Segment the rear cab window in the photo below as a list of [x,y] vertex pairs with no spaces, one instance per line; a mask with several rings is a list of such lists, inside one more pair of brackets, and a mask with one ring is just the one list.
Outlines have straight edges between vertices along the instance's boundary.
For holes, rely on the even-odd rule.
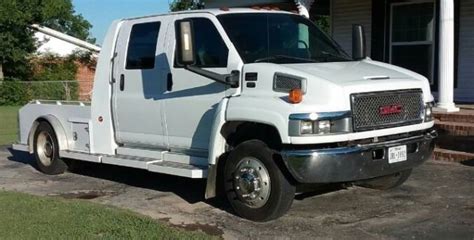
[[159,32],[160,31],[161,23],[159,22],[149,22],[145,23],[134,24],[132,27],[128,44],[126,62],[126,69],[132,70],[133,69],[153,69],[155,66],[155,56]]

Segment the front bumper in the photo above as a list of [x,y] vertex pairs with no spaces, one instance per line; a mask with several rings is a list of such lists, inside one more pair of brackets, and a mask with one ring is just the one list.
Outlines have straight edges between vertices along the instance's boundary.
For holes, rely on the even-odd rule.
[[[299,182],[304,183],[320,183],[349,182],[373,178],[392,174],[418,166],[431,157],[434,147],[434,140],[437,136],[437,132],[433,130],[425,133],[405,138],[350,147],[302,150],[283,150],[282,155],[284,162],[292,176]],[[407,145],[408,152],[406,161],[390,164],[388,162],[388,148],[402,145]]]

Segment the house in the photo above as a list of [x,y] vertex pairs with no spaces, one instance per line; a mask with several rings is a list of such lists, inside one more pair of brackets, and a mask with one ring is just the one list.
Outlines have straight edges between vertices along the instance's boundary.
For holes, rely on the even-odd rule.
[[87,51],[97,56],[100,51],[100,47],[90,43],[74,37],[68,35],[52,29],[47,27],[36,25],[31,26],[35,31],[34,35],[39,45],[36,53],[41,54],[50,53],[64,57],[69,55],[77,51]]
[[[94,58],[97,58],[101,48],[95,45],[60,32],[47,27],[36,25],[31,26],[35,31],[35,38],[37,39],[38,47],[36,53],[40,56],[44,54],[53,54],[61,57],[65,57],[79,51],[86,52],[90,52]],[[76,79],[79,83],[79,96],[80,100],[89,100],[91,94],[95,72],[95,68],[78,63],[78,69],[76,75]],[[57,79],[60,80],[73,80],[71,79]]]
[[438,111],[458,111],[453,102],[474,102],[474,0],[245,0],[237,1],[215,0],[203,0],[206,8],[229,7],[270,6],[284,10],[295,11],[316,21],[322,16],[328,17],[330,24],[329,34],[350,54],[352,50],[351,46],[352,24],[362,24],[366,31],[368,51],[370,57],[375,60],[389,63],[407,68],[426,76],[430,81],[433,93],[438,101]]

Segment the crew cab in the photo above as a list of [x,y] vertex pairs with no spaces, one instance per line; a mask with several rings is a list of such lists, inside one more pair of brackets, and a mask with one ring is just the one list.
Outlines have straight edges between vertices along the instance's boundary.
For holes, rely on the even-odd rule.
[[352,57],[343,51],[337,43],[306,18],[289,12],[251,9],[213,9],[181,12],[118,20],[112,23],[100,52],[91,102],[74,102],[34,100],[19,110],[19,142],[12,148],[34,154],[39,169],[46,174],[62,174],[74,160],[131,167],[158,173],[198,179],[207,178],[206,197],[211,198],[223,192],[237,215],[256,221],[267,221],[280,217],[290,208],[298,186],[307,184],[352,183],[375,189],[389,189],[402,184],[409,176],[412,169],[431,157],[435,135],[432,113],[433,99],[427,78],[408,70],[372,60],[366,56],[363,27],[354,24]]

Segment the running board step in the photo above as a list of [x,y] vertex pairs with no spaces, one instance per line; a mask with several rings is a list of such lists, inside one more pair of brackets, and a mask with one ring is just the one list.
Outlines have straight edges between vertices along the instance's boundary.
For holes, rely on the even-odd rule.
[[114,165],[143,169],[147,170],[148,169],[148,165],[154,163],[163,161],[159,159],[149,158],[131,156],[121,155],[116,155],[114,156],[103,156],[102,159],[102,163]]
[[148,165],[148,171],[178,176],[192,178],[207,178],[207,166],[203,166],[191,165],[182,163],[162,161],[163,162],[158,162],[152,163]]
[[207,166],[202,166],[176,162],[165,161],[157,159],[151,158],[146,158],[130,156],[122,155],[118,155],[114,156],[102,156],[102,163],[142,169],[152,172],[167,174],[177,176],[192,178],[207,178]]
[[93,154],[71,151],[61,151],[60,154],[61,157],[91,162],[108,164],[147,170],[147,171],[165,174],[190,178],[207,178],[208,166],[203,164],[202,162],[204,158],[197,162],[198,164],[189,163],[189,159],[185,159],[180,162],[176,162],[176,159],[170,159],[174,161],[169,161],[157,159],[123,155],[105,155]]
[[[166,150],[152,149],[136,148],[124,147],[120,147],[116,150],[117,156],[129,156],[147,159],[152,159],[173,162],[181,163],[190,165],[194,165],[207,166],[208,164],[208,160],[207,156],[201,155],[191,155],[191,153],[187,154],[167,151]],[[129,158],[127,157],[118,157],[121,158]]]
[[148,149],[134,148],[126,147],[118,147],[115,154],[120,155],[135,156],[145,158],[162,159],[162,154],[166,152],[165,150],[160,150],[152,149],[154,150]]

